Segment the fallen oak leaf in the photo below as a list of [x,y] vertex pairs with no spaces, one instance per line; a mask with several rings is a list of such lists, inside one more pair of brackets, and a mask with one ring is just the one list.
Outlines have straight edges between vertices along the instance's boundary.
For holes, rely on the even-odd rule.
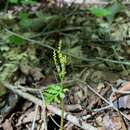
[[111,113],[107,113],[103,118],[103,126],[105,129],[106,130],[127,130],[124,122],[121,115],[118,113],[113,112]]
[[130,81],[126,83],[120,88],[119,87],[119,91],[129,91],[130,89]]
[[119,109],[123,108],[124,109],[130,109],[130,95],[124,95],[126,96],[122,96],[117,99],[119,100],[115,100],[113,103],[114,106]]
[[[118,91],[121,92],[126,91],[130,91],[130,81],[126,83],[122,85],[123,86],[119,88]],[[116,95],[113,95],[112,100],[113,101],[114,101],[121,96],[121,93],[116,92]]]
[[2,124],[3,128],[3,130],[13,130],[12,123],[11,125],[11,120],[10,119],[6,119],[4,123]]

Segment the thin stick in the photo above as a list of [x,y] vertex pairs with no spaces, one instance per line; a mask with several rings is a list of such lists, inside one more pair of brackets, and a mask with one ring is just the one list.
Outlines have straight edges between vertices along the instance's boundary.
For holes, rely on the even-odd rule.
[[35,115],[33,120],[31,130],[34,130],[35,128],[35,124],[38,111],[38,105],[36,105],[35,111]]
[[45,105],[45,100],[43,96],[42,91],[39,90],[39,92],[41,96],[43,103],[42,107],[43,111],[43,115],[44,123],[44,129],[47,130],[47,124],[46,117],[47,119],[46,112],[46,107],[44,107]]
[[[27,86],[22,86],[18,84],[19,85],[15,84],[14,88],[17,89],[19,89],[25,92],[35,92],[35,93],[40,91],[44,92],[43,91],[47,89],[47,86],[40,86],[40,88],[39,89],[35,88],[31,88]],[[70,85],[74,84],[75,81],[73,80],[67,80],[63,82],[63,85]],[[58,85],[61,84],[57,82],[56,84]],[[37,87],[37,86],[36,85],[36,87]]]
[[111,62],[112,63],[119,64],[130,65],[130,61],[119,61],[108,59],[99,57],[95,58],[100,61]]
[[[86,1],[82,0],[78,1],[80,0],[75,0],[74,2],[69,0],[68,3],[67,0],[65,0],[66,2],[66,3],[71,4],[71,3],[80,4],[84,4],[85,6],[92,5],[99,5],[103,6],[104,4],[104,6],[110,4],[112,4],[112,2],[106,2],[100,1],[102,2],[98,1]],[[123,3],[123,4],[128,5],[130,4],[130,2],[128,1],[124,2]]]
[[126,94],[130,94],[130,91],[124,91],[118,90],[114,88],[112,88],[114,93]]
[[61,128],[59,124],[55,121],[51,115],[49,116],[51,119],[55,124],[57,126],[60,128]]

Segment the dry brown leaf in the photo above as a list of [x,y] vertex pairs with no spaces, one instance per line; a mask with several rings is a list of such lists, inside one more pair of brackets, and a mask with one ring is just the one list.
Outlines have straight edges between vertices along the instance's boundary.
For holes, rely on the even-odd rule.
[[29,71],[29,72],[33,77],[35,81],[40,81],[40,80],[45,78],[45,76],[41,73],[41,69],[39,68],[31,68]]
[[99,83],[97,86],[97,92],[101,92],[102,89],[106,87],[105,86],[104,83]]
[[103,123],[105,130],[127,130],[123,120],[121,116],[119,116],[121,115],[116,113],[112,113],[110,114],[106,114],[103,119]]
[[96,129],[101,130],[106,130],[102,127],[99,127]]
[[[34,117],[35,117],[36,113],[35,111],[30,111],[32,112],[28,111],[26,113],[21,115],[21,116],[18,120],[18,124],[17,122],[16,126],[20,126],[22,124],[28,123],[33,121]],[[40,113],[39,110],[36,117],[36,121],[40,119]]]
[[126,108],[130,109],[130,95],[126,95],[126,96],[119,97],[117,101],[116,99],[113,103],[116,108],[121,109],[121,108],[128,109]]
[[68,104],[70,105],[65,105],[65,110],[71,112],[78,112],[82,110],[83,110],[81,105],[79,104]]
[[118,89],[121,91],[129,91],[130,89],[130,81],[126,83],[120,88]]
[[69,102],[72,104],[80,104],[82,100],[83,102],[84,98],[84,91],[81,87],[77,85],[78,86],[74,86],[70,91],[68,95],[69,99]]
[[[124,85],[117,90],[121,91],[129,91],[130,89],[130,81],[124,84],[122,84]],[[113,95],[112,100],[113,101],[114,101],[122,95],[119,93],[115,94],[117,95]]]
[[103,126],[103,121],[102,123],[103,119],[101,115],[96,118],[96,122],[98,126],[98,130],[105,130]]
[[4,130],[13,130],[13,128],[11,124],[11,120],[10,119],[6,119],[4,123],[2,125]]

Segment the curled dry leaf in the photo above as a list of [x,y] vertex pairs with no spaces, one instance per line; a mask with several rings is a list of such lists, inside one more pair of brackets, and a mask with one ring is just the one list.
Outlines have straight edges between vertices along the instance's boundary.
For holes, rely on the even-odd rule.
[[104,83],[99,83],[97,86],[97,91],[100,92],[101,92],[102,89],[106,87],[105,86]]
[[129,91],[130,89],[130,81],[126,83],[120,88],[118,89],[121,91]]
[[123,108],[126,109],[130,109],[130,95],[126,95],[126,96],[119,97],[118,99],[113,102],[114,106],[119,109]]
[[13,130],[12,123],[11,125],[11,120],[10,119],[6,119],[4,123],[2,124],[3,128],[3,130]]
[[76,85],[76,86],[72,88],[70,92],[68,94],[69,99],[68,99],[71,104],[80,104],[81,102],[82,101],[83,101],[85,97],[84,96],[84,90],[78,85]]
[[[126,83],[123,83],[123,86],[118,89],[120,92],[126,91],[130,91],[130,81]],[[114,101],[119,97],[122,95],[119,93],[115,94],[117,95],[113,95],[112,100],[113,101]]]
[[[22,114],[18,120],[18,123],[16,125],[17,127],[23,124],[25,124],[33,121],[34,117],[35,117],[36,113],[35,111],[28,111],[30,110],[27,111],[23,114]],[[40,119],[40,115],[39,110],[36,117],[36,121]]]
[[65,105],[65,110],[71,112],[79,112],[79,111],[83,110],[81,105],[79,104],[72,104],[70,105]]
[[121,115],[116,113],[112,113],[110,114],[106,114],[103,119],[103,125],[105,129],[106,130],[127,130],[123,120],[121,116],[119,116]]
[[40,80],[45,78],[45,76],[41,73],[41,69],[37,68],[32,68],[31,70],[30,68],[30,73],[34,78],[35,81],[40,81]]
[[98,126],[98,130],[105,130],[103,126],[103,121],[102,123],[103,119],[102,116],[98,116],[96,119],[96,122]]

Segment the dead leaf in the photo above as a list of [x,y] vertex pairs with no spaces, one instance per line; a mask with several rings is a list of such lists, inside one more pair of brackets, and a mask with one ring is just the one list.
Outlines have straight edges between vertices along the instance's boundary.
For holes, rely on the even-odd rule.
[[102,89],[106,87],[105,86],[104,83],[99,83],[97,87],[97,92],[101,92]]
[[10,119],[6,119],[4,123],[2,125],[4,130],[13,130],[13,128],[11,124],[11,120]]
[[29,72],[33,77],[35,81],[40,81],[40,80],[45,78],[45,76],[41,73],[41,69],[39,68],[31,68],[29,71]]
[[128,109],[126,108],[130,109],[130,95],[126,95],[126,96],[119,97],[118,99],[113,102],[114,106],[119,109],[123,108],[126,109]]
[[71,90],[68,95],[69,97],[69,102],[72,104],[80,104],[81,102],[82,101],[83,101],[85,97],[84,96],[84,90],[78,85],[76,86],[74,86]]
[[78,112],[83,110],[81,105],[79,104],[72,104],[68,105],[65,105],[65,110],[71,112]]
[[[129,82],[122,84],[124,85],[117,90],[121,91],[129,91],[130,89],[130,81]],[[112,100],[113,101],[114,101],[119,97],[122,95],[119,93],[115,94],[117,95],[113,95]]]
[[110,114],[108,113],[104,116],[103,121],[103,125],[105,129],[106,130],[127,130],[123,120],[121,116],[119,115],[121,114],[115,113],[114,112]]
[[[36,113],[33,109],[33,111],[28,110],[28,111],[25,112],[27,113],[22,114],[20,118],[18,120],[18,124],[17,122],[16,126],[20,126],[21,124],[25,124],[33,121],[34,117],[35,117]],[[40,119],[40,113],[39,110],[36,117],[36,121]]]
[[119,91],[129,91],[130,89],[130,81],[126,83],[120,88],[119,87]]

